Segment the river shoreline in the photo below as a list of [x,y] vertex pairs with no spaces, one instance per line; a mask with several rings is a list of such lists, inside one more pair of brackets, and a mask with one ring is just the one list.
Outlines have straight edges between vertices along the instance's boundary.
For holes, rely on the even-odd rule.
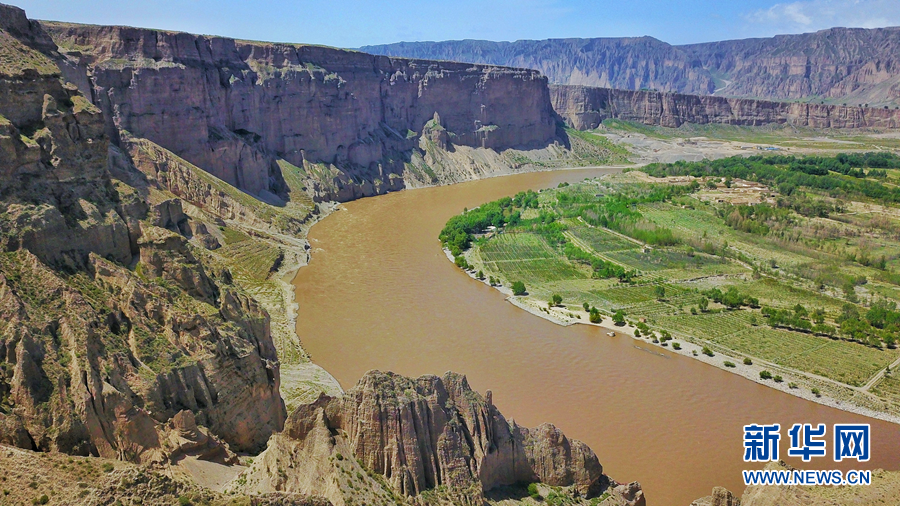
[[[855,391],[851,388],[831,384],[823,385],[823,380],[818,380],[778,365],[754,357],[752,366],[743,364],[741,359],[717,353],[710,357],[702,353],[703,346],[682,339],[678,341],[682,348],[678,350],[652,341],[650,337],[635,337],[635,327],[630,323],[620,326],[615,324],[610,317],[604,315],[601,324],[588,322],[589,314],[581,308],[573,309],[566,306],[547,308],[547,313],[540,308],[547,306],[547,302],[527,296],[516,296],[508,286],[492,285],[486,280],[477,278],[475,270],[463,270],[469,277],[496,290],[505,296],[507,302],[535,316],[564,327],[578,324],[597,327],[605,333],[604,337],[614,337],[621,334],[629,337],[650,349],[635,345],[639,349],[668,358],[669,355],[651,350],[663,350],[668,353],[694,359],[727,372],[741,376],[755,383],[816,403],[844,411],[900,425],[900,416],[875,410],[827,395],[827,391],[839,388],[849,391]],[[761,379],[759,373],[764,370],[783,376],[782,382]],[[444,247],[443,252],[450,262],[455,262],[452,253]],[[812,393],[810,385],[816,388],[827,389],[818,396]],[[725,367],[724,360],[733,359],[734,367]],[[567,315],[581,316],[572,318]],[[793,383],[796,387],[790,388]]]

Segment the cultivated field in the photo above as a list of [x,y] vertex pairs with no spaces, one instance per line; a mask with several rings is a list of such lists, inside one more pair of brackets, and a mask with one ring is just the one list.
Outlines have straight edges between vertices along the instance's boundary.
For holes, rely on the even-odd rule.
[[[621,314],[638,335],[662,345],[682,341],[705,347],[725,360],[761,365],[794,378],[806,378],[816,396],[822,386],[844,389],[880,409],[895,410],[900,402],[900,383],[889,374],[878,376],[899,361],[897,296],[900,292],[900,195],[892,167],[886,176],[877,169],[855,173],[849,168],[850,177],[829,170],[809,169],[813,161],[835,167],[834,160],[786,159],[780,164],[763,160],[773,173],[752,181],[728,175],[729,162],[721,162],[725,169],[682,164],[650,166],[648,170],[601,178],[487,204],[448,222],[441,239],[456,256],[458,264],[506,286],[521,282],[529,299],[543,303],[548,315],[554,310],[588,320],[587,308],[601,315]],[[805,170],[841,186],[839,190],[823,190],[821,181],[787,172]],[[745,188],[757,196],[756,202],[747,203],[735,189]],[[478,235],[480,219],[501,225]],[[786,186],[780,170],[806,185]]]

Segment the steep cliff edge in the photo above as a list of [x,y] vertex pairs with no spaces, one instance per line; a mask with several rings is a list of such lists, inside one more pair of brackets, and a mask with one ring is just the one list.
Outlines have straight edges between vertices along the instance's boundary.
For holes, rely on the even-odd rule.
[[578,38],[498,42],[479,40],[466,40],[431,42],[401,42],[393,44],[366,46],[359,49],[366,52],[381,55],[455,61],[529,68],[539,70],[554,84],[593,86],[632,89],[649,88],[686,93],[706,94],[715,91],[715,79],[685,52],[665,42],[646,36],[618,38]]
[[[183,451],[211,452],[228,461],[231,454],[224,442],[241,451],[257,451],[283,424],[287,414],[279,393],[279,365],[266,311],[232,280],[231,273],[194,242],[194,231],[178,200],[169,199],[134,166],[129,156],[111,144],[104,128],[104,114],[62,78],[50,38],[18,8],[0,5],[0,382],[0,442],[28,449],[160,463]],[[170,421],[185,409],[193,413],[186,416],[209,429],[196,430],[194,443],[171,438]]]
[[[323,396],[313,403],[298,407],[289,417],[283,433],[273,436],[266,451],[231,485],[234,490],[245,492],[294,492],[324,496],[338,506],[354,502],[379,503],[394,496],[407,497],[425,504],[484,504],[484,493],[501,486],[539,482],[550,487],[562,487],[575,497],[587,498],[604,494],[615,499],[603,504],[644,505],[643,495],[638,484],[620,486],[609,480],[592,450],[579,441],[569,439],[550,423],[531,430],[506,420],[491,402],[490,391],[485,398],[470,388],[464,376],[447,372],[443,377],[425,376],[415,379],[374,371],[367,373],[357,385],[338,398]],[[370,496],[363,497],[358,490],[366,491]]]
[[900,105],[900,27],[872,28],[832,28],[809,33],[674,46],[651,37],[526,40],[503,42],[472,40],[429,42],[405,42],[360,48],[374,54],[514,66],[541,70],[554,84],[617,88],[632,90],[648,89],[678,93],[767,99],[798,100],[856,105],[868,104],[879,107]]
[[118,145],[122,132],[154,143],[252,195],[265,199],[284,198],[286,189],[281,161],[299,170],[310,194],[321,200],[345,200],[397,190],[417,181],[415,155],[425,153],[422,144],[427,124],[437,121],[446,134],[445,149],[459,146],[500,151],[511,148],[546,148],[559,138],[544,76],[534,71],[493,66],[388,58],[326,47],[237,41],[232,39],[134,28],[42,23],[65,56],[63,71],[105,114],[107,135]]
[[853,107],[820,104],[779,102],[712,96],[689,95],[650,91],[636,91],[578,86],[551,85],[550,92],[554,108],[569,126],[581,130],[596,128],[604,119],[618,119],[668,127],[678,127],[685,123],[754,126],[773,124],[784,124],[814,128],[900,128],[900,110],[879,108]]

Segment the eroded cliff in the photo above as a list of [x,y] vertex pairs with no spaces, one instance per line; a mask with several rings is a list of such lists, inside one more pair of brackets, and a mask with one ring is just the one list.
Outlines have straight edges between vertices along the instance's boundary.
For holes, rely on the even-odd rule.
[[138,171],[127,154],[112,145],[104,127],[104,114],[61,77],[55,47],[37,23],[29,21],[20,9],[0,5],[0,149],[0,250],[0,442],[28,449],[125,459],[140,462],[163,462],[179,449],[167,445],[168,422],[182,410],[189,410],[215,437],[241,451],[259,450],[272,433],[281,429],[287,413],[279,394],[279,362],[270,332],[268,313],[234,282],[229,272],[188,239],[194,234],[178,200],[169,200]]
[[379,503],[398,495],[426,504],[485,504],[485,492],[504,486],[538,482],[553,487],[563,487],[575,498],[587,498],[605,494],[613,498],[608,504],[644,505],[643,495],[638,484],[620,486],[605,476],[595,453],[582,442],[570,439],[550,423],[530,430],[505,419],[492,403],[490,391],[485,397],[471,390],[464,376],[448,372],[442,377],[428,376],[412,379],[389,373],[371,371],[341,397],[321,396],[316,402],[298,407],[289,417],[283,433],[273,436],[266,451],[231,486],[236,491],[265,493],[281,491],[325,496],[337,506],[356,502]]
[[699,124],[720,124],[750,126],[781,124],[815,128],[900,128],[900,110],[895,109],[841,106],[821,104],[781,102],[711,96],[690,95],[651,91],[636,91],[578,86],[551,85],[550,91],[554,109],[570,127],[582,130],[595,128],[606,119],[617,119],[674,128],[686,123]]
[[344,200],[400,189],[422,177],[410,167],[417,164],[414,155],[424,153],[423,138],[433,139],[425,130],[439,128],[445,132],[444,148],[455,146],[501,150],[512,148],[545,148],[559,139],[544,77],[535,71],[481,65],[389,58],[318,46],[261,43],[145,29],[43,23],[65,57],[63,71],[105,114],[107,135],[118,145],[122,133],[151,141],[242,190],[265,199],[284,199],[286,188],[281,161],[297,169],[315,198]]
[[405,42],[376,46],[365,46],[361,50],[384,55],[507,65],[541,70],[555,84],[618,88],[632,90],[646,89],[689,94],[713,94],[737,97],[871,105],[876,107],[900,105],[900,28],[832,28],[811,33],[674,46],[651,37],[526,40],[503,42],[472,40],[429,42]]

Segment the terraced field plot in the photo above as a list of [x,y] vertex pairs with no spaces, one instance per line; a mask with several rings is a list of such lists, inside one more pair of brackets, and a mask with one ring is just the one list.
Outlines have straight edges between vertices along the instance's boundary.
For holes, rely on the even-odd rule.
[[880,396],[892,399],[896,402],[900,402],[900,377],[892,374],[882,379],[872,390],[873,393]]
[[658,318],[657,322],[664,328],[677,333],[716,342],[720,341],[725,336],[750,329],[749,316],[746,311],[722,311],[720,312],[701,313],[696,315],[686,314]]
[[279,249],[265,242],[250,238],[234,242],[224,247],[220,250],[226,257],[231,259],[230,263],[236,276],[242,276],[255,280],[262,281],[268,278],[282,253]]
[[560,256],[542,237],[529,233],[504,233],[490,240],[480,249],[481,257],[489,270],[500,273],[503,278],[512,281],[522,281],[528,286],[533,284],[564,279],[575,279],[587,277],[585,273]]
[[606,252],[630,249],[636,250],[640,249],[640,245],[601,228],[594,228],[583,225],[579,226],[575,225],[569,229],[575,236],[582,240],[597,252],[602,253]]
[[[655,285],[639,285],[635,286],[625,284],[604,290],[592,290],[593,293],[607,302],[609,307],[618,308],[631,306],[656,299],[655,290]],[[677,296],[685,292],[686,290],[675,285],[664,285],[666,289],[666,297],[672,297]]]
[[651,272],[656,271],[673,269],[686,270],[701,270],[705,273],[716,274],[720,270],[731,272],[735,269],[718,269],[717,267],[729,265],[730,262],[708,255],[695,254],[692,256],[685,252],[674,248],[659,248],[645,252],[636,249],[610,252],[605,254],[610,258],[639,270]]
[[801,304],[809,308],[823,308],[829,313],[834,314],[838,313],[842,305],[841,301],[812,291],[788,285],[771,278],[764,278],[748,283],[737,284],[742,292],[758,298],[763,304],[781,308],[791,308],[797,304]]
[[730,328],[724,319],[721,325],[711,326],[693,325],[694,335],[698,335],[732,350],[769,361],[783,366],[818,375],[856,386],[862,385],[874,374],[897,358],[898,350],[881,350],[855,343],[784,330],[759,326],[732,333],[727,333],[738,325],[734,322]]
[[640,210],[643,216],[656,224],[670,228],[681,233],[686,237],[699,238],[717,244],[727,243],[734,248],[755,259],[774,259],[778,265],[796,265],[810,261],[810,257],[778,248],[773,248],[771,243],[762,238],[738,232],[723,226],[720,219],[709,209],[683,209],[667,204],[657,204],[650,206],[641,206]]

